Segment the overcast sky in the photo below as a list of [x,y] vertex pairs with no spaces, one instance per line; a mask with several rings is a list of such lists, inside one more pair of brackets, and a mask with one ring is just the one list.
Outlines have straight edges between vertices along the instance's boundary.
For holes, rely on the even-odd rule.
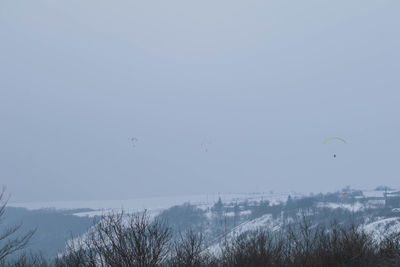
[[[6,186],[14,201],[113,199],[220,192],[279,191],[333,191],[348,185],[360,188],[371,188],[383,184],[400,187],[400,2],[396,0],[349,0],[255,1],[217,0],[188,1],[80,0],[57,1],[49,0],[0,0],[0,183]],[[347,140],[347,144],[334,141],[324,145],[322,140],[331,136],[339,136]],[[130,138],[137,138],[133,145]]]

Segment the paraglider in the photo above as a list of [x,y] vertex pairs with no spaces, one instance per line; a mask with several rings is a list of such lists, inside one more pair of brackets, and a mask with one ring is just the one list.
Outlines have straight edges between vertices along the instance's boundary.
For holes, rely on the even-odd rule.
[[326,138],[323,143],[325,144],[330,141],[333,140],[338,140],[343,142],[346,143],[346,142],[343,138],[337,137],[328,137],[330,138]]
[[208,148],[206,144],[204,142],[202,143],[201,144],[201,148],[206,152],[208,152]]
[[208,139],[203,140],[200,145],[202,150],[205,152],[208,152],[209,150],[209,146],[212,145],[212,140],[210,138],[206,138]]
[[138,139],[134,137],[132,138],[131,139],[131,140],[133,147],[136,147],[136,143],[138,140]]
[[[335,140],[339,141],[343,143],[347,143],[346,140],[342,139],[344,138],[336,137],[328,137],[330,138],[326,138],[323,143],[324,144],[326,144],[331,141]],[[335,154],[333,154],[333,158],[335,158],[338,156]]]

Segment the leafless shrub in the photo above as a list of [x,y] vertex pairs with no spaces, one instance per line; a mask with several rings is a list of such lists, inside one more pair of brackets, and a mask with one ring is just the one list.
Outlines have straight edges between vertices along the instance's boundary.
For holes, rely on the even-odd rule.
[[[5,260],[9,256],[14,253],[25,248],[31,238],[35,232],[35,230],[28,231],[26,234],[18,235],[18,231],[23,223],[15,225],[6,227],[0,230],[0,262]],[[4,215],[7,203],[7,200],[5,200],[5,189],[4,186],[0,193],[0,220]]]
[[200,233],[196,233],[192,230],[188,230],[184,235],[180,234],[180,239],[174,242],[172,249],[171,258],[168,263],[169,266],[186,267],[196,267],[209,266],[213,265],[215,260],[205,248],[204,236]]
[[145,211],[142,215],[138,214],[130,215],[122,212],[103,215],[83,240],[71,243],[67,248],[65,254],[57,259],[58,265],[75,266],[136,266],[140,267],[155,266],[165,261],[169,252],[170,230],[165,223],[157,220],[151,222],[149,217]]
[[379,250],[380,260],[382,262],[381,266],[400,266],[400,233],[396,232],[385,236],[383,240],[381,242],[379,246]]
[[16,258],[11,260],[7,261],[7,263],[2,264],[2,266],[27,267],[44,267],[51,266],[51,263],[47,260],[45,258],[42,254],[38,253],[32,253],[34,252],[28,253],[24,252]]
[[396,266],[400,266],[400,233],[388,235],[381,243],[374,241],[373,236],[354,226],[347,227],[341,226],[334,222],[328,227],[313,224],[304,218],[302,221],[292,225],[287,226],[282,232],[276,233],[260,230],[242,234],[230,240],[225,241],[222,247],[222,254],[219,259],[218,266],[289,266]]
[[221,266],[276,266],[282,261],[283,249],[283,244],[282,240],[278,240],[269,232],[261,230],[240,234],[231,241],[225,241],[222,248]]
[[376,266],[377,262],[376,251],[376,245],[371,236],[354,226],[348,227],[340,227],[334,222],[329,229],[322,226],[312,225],[310,221],[305,220],[296,227],[289,227],[288,232],[288,236],[286,242],[286,262],[293,266]]

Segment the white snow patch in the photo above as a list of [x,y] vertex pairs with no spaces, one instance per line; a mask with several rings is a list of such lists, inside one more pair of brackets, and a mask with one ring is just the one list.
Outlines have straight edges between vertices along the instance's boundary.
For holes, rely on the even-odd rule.
[[217,238],[212,245],[208,247],[207,251],[215,255],[219,255],[221,252],[221,241],[226,240],[228,241],[244,233],[255,230],[262,230],[275,231],[279,230],[282,226],[283,222],[279,219],[274,219],[271,214],[267,214],[260,217],[250,221],[245,222],[241,224],[233,229],[228,233]]
[[339,209],[337,208],[346,209],[352,211],[359,211],[364,209],[365,208],[363,204],[359,202],[355,202],[354,204],[341,203],[329,202],[325,203],[323,202],[319,202],[317,206],[321,208],[325,207],[333,209]]

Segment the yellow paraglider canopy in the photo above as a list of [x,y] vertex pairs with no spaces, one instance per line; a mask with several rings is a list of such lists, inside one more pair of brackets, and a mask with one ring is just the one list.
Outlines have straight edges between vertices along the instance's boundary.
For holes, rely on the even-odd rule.
[[326,138],[323,143],[325,144],[331,140],[336,140],[334,139],[339,140],[343,142],[346,143],[346,142],[343,138],[337,137],[328,137],[330,138]]

